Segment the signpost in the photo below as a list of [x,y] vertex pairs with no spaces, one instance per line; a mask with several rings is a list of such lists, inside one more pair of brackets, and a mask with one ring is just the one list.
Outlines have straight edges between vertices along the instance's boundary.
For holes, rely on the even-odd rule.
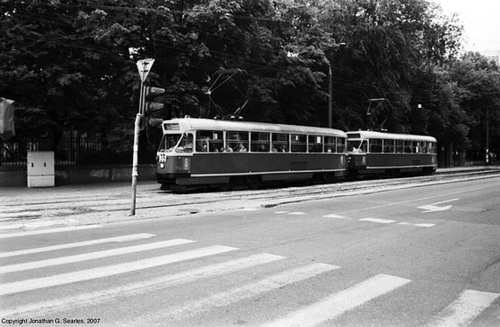
[[139,139],[140,127],[141,119],[144,114],[145,108],[145,91],[144,83],[150,71],[155,59],[145,59],[137,61],[137,66],[141,80],[139,108],[136,117],[135,121],[134,134],[133,157],[132,174],[132,193],[131,216],[135,215],[136,203],[136,191],[137,187],[138,167],[138,161]]

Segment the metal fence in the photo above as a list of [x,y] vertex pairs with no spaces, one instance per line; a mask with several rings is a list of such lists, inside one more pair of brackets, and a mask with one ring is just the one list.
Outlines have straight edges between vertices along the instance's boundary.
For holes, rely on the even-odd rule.
[[81,134],[75,131],[65,131],[57,140],[52,136],[44,138],[34,139],[24,139],[17,136],[14,138],[0,145],[1,150],[0,157],[0,165],[9,166],[19,166],[26,165],[27,151],[54,151],[56,164],[57,165],[94,164],[123,164],[131,162],[132,152],[133,149],[130,141],[124,140],[115,144],[110,144],[102,135],[98,134],[91,135],[86,133]]

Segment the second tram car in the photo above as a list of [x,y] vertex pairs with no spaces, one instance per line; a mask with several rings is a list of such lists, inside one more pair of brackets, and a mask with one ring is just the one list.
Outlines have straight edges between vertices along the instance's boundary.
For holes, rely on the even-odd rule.
[[396,177],[405,174],[431,174],[435,172],[437,168],[436,141],[435,137],[415,135],[386,133],[370,131],[351,131],[347,133],[348,138],[349,170],[350,174],[355,176],[372,175],[383,175]]
[[165,120],[162,125],[164,135],[157,153],[157,178],[163,189],[180,190],[201,187],[217,187],[228,190],[237,185],[245,185],[256,189],[261,183],[269,182],[309,180],[331,181],[347,175],[347,136],[345,132],[335,129],[290,125],[189,118]]

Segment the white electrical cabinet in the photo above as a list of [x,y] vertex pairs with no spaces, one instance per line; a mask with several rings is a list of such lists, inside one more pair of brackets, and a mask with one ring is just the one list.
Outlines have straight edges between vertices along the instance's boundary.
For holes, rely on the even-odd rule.
[[27,156],[27,181],[28,187],[55,187],[55,168],[54,151],[28,151]]

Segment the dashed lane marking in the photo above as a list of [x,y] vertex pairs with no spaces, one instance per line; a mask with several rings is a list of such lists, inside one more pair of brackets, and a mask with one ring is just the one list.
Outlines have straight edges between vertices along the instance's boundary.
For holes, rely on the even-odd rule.
[[416,223],[402,222],[397,223],[400,225],[407,225],[411,226],[420,227],[428,228],[436,226],[436,224],[428,223]]
[[384,219],[378,218],[361,218],[363,219],[359,219],[359,221],[364,221],[377,223],[388,224],[396,222],[395,220]]
[[322,216],[325,218],[343,219],[352,219],[341,215],[334,214],[330,214],[328,215]]

